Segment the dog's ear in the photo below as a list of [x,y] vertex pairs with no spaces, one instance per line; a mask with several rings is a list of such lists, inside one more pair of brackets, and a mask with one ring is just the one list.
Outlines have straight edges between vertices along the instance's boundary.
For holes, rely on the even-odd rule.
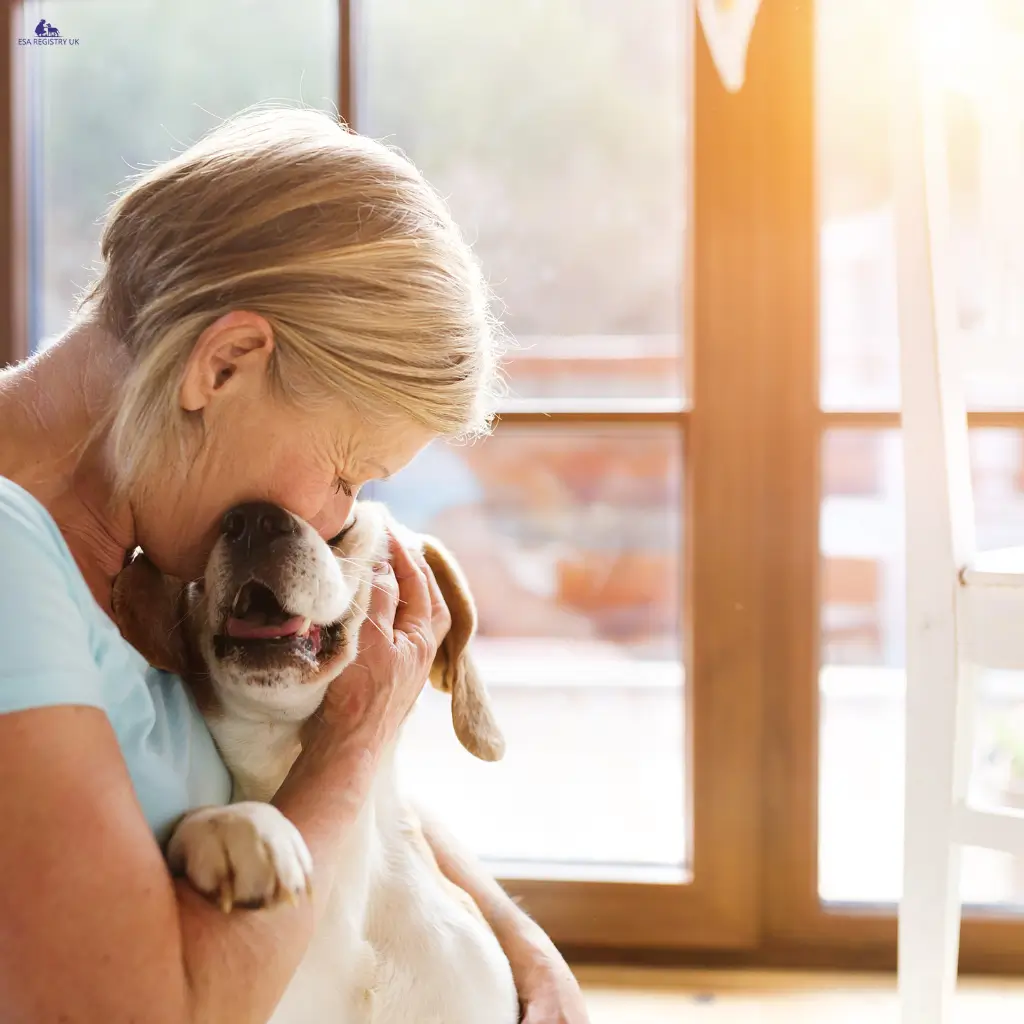
[[505,742],[494,715],[488,694],[470,653],[469,646],[477,625],[476,609],[463,573],[452,555],[434,538],[426,536],[423,540],[424,556],[434,575],[451,615],[452,625],[436,656],[430,674],[430,681],[435,688],[450,694],[452,703],[452,719],[455,732],[465,749],[481,760],[500,761],[505,749]]
[[113,618],[123,636],[154,667],[179,675],[185,675],[187,660],[184,633],[184,585],[180,579],[163,575],[140,550],[115,578],[112,601]]

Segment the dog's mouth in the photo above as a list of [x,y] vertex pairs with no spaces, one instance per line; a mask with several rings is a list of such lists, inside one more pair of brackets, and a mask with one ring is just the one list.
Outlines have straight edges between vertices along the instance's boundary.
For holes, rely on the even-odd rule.
[[238,590],[225,623],[224,634],[230,638],[244,640],[281,640],[294,637],[310,639],[313,644],[319,643],[320,626],[314,626],[309,618],[291,615],[284,609],[271,589],[256,581],[249,581]]
[[342,639],[342,623],[315,624],[307,617],[295,615],[284,608],[271,588],[252,579],[238,589],[220,631],[214,638],[215,652],[220,659],[233,654],[265,660],[296,656],[315,664],[335,653]]

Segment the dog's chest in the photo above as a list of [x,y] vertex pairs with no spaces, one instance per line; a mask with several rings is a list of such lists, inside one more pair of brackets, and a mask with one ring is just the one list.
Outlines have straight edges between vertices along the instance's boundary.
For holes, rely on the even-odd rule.
[[512,1024],[518,1020],[518,1002],[509,964],[495,937],[471,901],[443,878],[418,831],[418,822],[406,814],[393,792],[384,802],[378,827],[382,857],[376,864],[367,908],[366,935],[375,959],[376,982],[368,1024]]
[[374,791],[345,848],[327,910],[271,1024],[516,1024],[520,1012],[509,965],[496,939],[470,901],[447,882],[424,851],[415,818],[407,813],[396,789],[393,764],[388,760],[376,780]]

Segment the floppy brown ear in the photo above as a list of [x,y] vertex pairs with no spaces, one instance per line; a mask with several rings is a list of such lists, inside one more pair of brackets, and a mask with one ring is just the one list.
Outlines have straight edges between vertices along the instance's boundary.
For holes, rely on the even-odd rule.
[[452,555],[434,538],[425,536],[423,546],[425,560],[432,570],[451,615],[452,625],[435,658],[429,679],[435,688],[451,695],[453,724],[456,735],[464,747],[475,756],[486,761],[499,761],[505,752],[505,742],[495,718],[487,691],[470,654],[469,646],[477,625],[476,609],[463,573]]
[[154,667],[179,675],[185,675],[187,660],[184,633],[184,584],[177,578],[163,575],[143,553],[139,552],[115,579],[112,600],[113,619],[125,638]]

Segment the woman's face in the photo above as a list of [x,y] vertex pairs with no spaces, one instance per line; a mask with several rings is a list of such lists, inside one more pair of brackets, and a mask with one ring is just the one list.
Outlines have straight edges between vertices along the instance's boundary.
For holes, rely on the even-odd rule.
[[[369,424],[342,402],[316,414],[300,410],[278,398],[271,390],[266,370],[269,353],[264,332],[247,322],[227,324],[225,345],[214,344],[206,354],[201,350],[206,334],[198,342],[182,386],[182,406],[190,416],[202,415],[205,442],[189,465],[167,468],[166,478],[146,490],[146,496],[134,506],[137,541],[162,571],[190,580],[202,575],[225,511],[244,501],[263,500],[279,505],[310,522],[326,540],[340,532],[349,517],[360,487],[370,480],[387,478],[404,466],[436,436],[423,427],[404,420],[385,427]],[[230,314],[225,321],[251,314]]]

